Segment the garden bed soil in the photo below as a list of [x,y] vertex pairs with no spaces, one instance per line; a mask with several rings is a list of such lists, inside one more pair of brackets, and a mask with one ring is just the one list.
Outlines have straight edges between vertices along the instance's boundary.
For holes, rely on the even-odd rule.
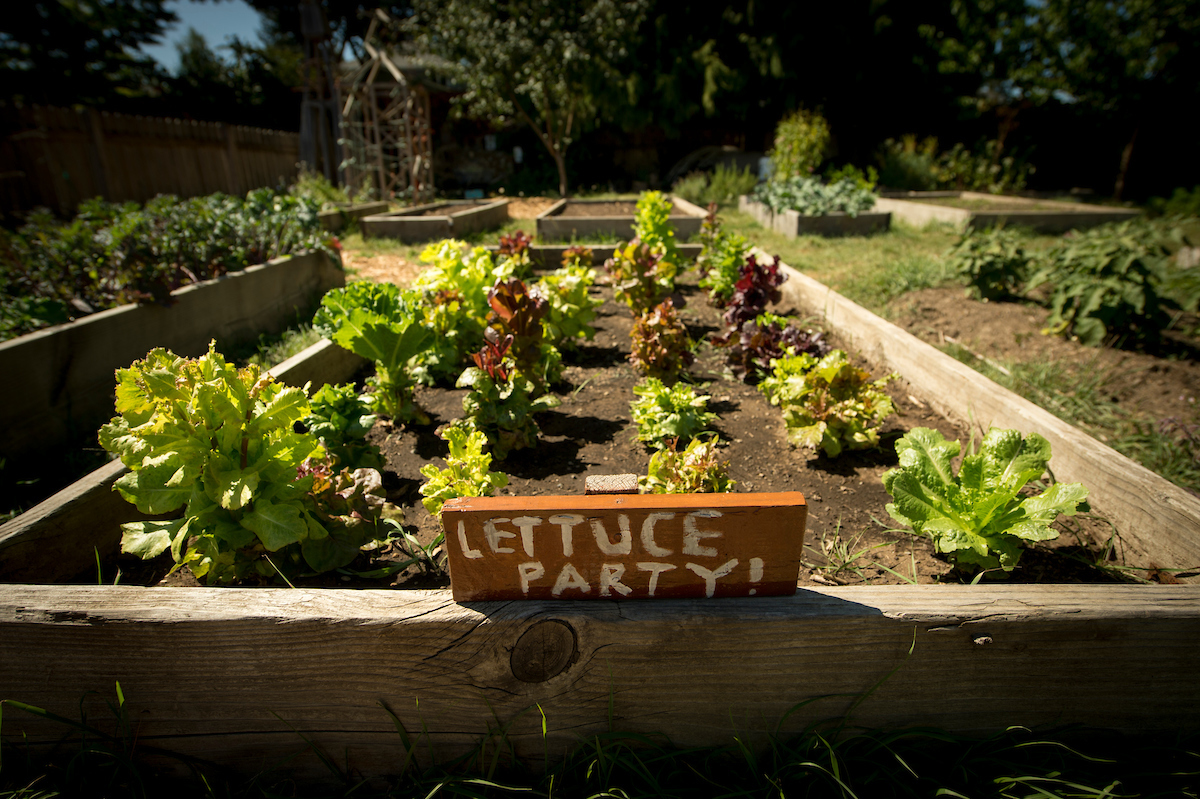
[[[692,368],[699,390],[712,396],[710,409],[720,416],[715,428],[727,445],[722,450],[738,492],[802,491],[809,506],[804,562],[799,575],[799,585],[933,583],[969,580],[936,555],[929,540],[897,528],[884,509],[890,499],[881,482],[882,473],[896,465],[894,441],[912,427],[931,427],[965,444],[967,433],[931,410],[917,388],[896,380],[888,389],[899,411],[883,426],[883,446],[876,450],[844,453],[836,460],[788,445],[781,415],[756,389],[724,374],[724,351],[704,343]],[[536,449],[516,451],[492,468],[509,474],[509,485],[498,494],[523,496],[583,494],[585,477],[599,474],[646,473],[651,452],[637,438],[628,408],[640,376],[627,361],[632,314],[626,306],[615,303],[607,286],[594,289],[605,301],[596,320],[596,338],[564,354],[564,382],[555,388],[563,405],[538,417],[543,439]],[[435,428],[461,416],[465,388],[418,388],[417,399],[435,421],[433,426],[410,428],[379,423],[370,435],[388,460],[385,484],[392,515],[423,542],[433,541],[441,528],[420,503],[421,467],[431,463],[443,468],[447,445],[435,435]],[[1099,559],[1110,527],[1100,519],[1078,517],[1058,523],[1065,535],[1027,553],[1007,582],[1107,582],[1115,579],[1110,573],[1082,563]],[[682,316],[695,340],[722,330],[719,310],[709,306],[692,273],[681,279]],[[170,567],[169,560],[161,560],[152,569],[126,560],[124,582],[153,582]],[[345,573],[311,579],[309,585],[379,586],[379,581],[363,581]],[[425,588],[446,584],[409,570],[391,581],[394,586]],[[196,584],[187,574],[176,573],[164,585]],[[865,552],[837,570],[829,563],[861,551]],[[365,557],[353,569],[371,568]],[[830,341],[838,347],[836,332],[829,334]]]
[[[597,201],[575,202],[568,201],[556,216],[569,217],[599,217],[632,216],[637,212],[636,201],[615,201],[607,202]],[[673,217],[687,216],[676,206],[669,215]]]

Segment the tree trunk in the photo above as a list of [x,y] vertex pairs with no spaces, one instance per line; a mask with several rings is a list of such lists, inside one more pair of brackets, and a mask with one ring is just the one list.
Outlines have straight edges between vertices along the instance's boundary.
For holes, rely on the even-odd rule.
[[1119,170],[1114,186],[1113,199],[1118,200],[1122,199],[1122,195],[1124,190],[1130,161],[1138,133],[1140,129],[1140,124],[1134,130],[1122,153]]
[[552,149],[551,153],[554,158],[559,177],[559,191],[562,198],[568,197],[568,188],[567,175],[565,165],[565,154],[557,149]]

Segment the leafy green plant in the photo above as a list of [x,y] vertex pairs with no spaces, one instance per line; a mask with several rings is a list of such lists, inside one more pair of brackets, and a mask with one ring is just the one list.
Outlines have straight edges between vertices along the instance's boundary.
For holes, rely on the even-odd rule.
[[[555,346],[574,345],[579,339],[592,340],[596,331],[592,324],[597,315],[597,309],[604,303],[601,299],[591,296],[590,291],[596,280],[596,270],[580,264],[576,261],[542,277],[533,288],[548,300],[549,309],[542,321],[544,334],[547,341]],[[590,254],[586,257],[590,263]]]
[[678,383],[669,387],[656,377],[647,377],[632,389],[638,398],[630,403],[631,417],[637,427],[638,440],[648,443],[657,450],[663,448],[667,439],[677,439],[680,443],[690,441],[716,421],[717,415],[706,410],[711,396],[697,394],[694,388]]
[[1200,184],[1189,190],[1182,187],[1177,187],[1169,198],[1153,197],[1148,200],[1147,207],[1150,213],[1158,215],[1189,217],[1200,217]]
[[755,319],[764,312],[768,304],[779,301],[781,297],[780,286],[787,280],[787,274],[779,270],[779,257],[774,258],[770,263],[760,263],[757,255],[750,254],[741,265],[739,277],[729,298],[723,317],[725,324],[737,329],[745,322]]
[[806,353],[819,358],[828,353],[830,348],[825,341],[822,333],[815,333],[791,326],[787,318],[764,312],[755,319],[743,322],[737,330],[730,330],[723,336],[710,339],[715,345],[729,347],[727,361],[733,374],[744,383],[755,384],[771,371],[773,362],[785,356]]
[[671,439],[651,456],[647,475],[639,478],[640,493],[667,494],[698,493],[723,493],[732,491],[736,483],[728,477],[729,462],[720,460],[716,435],[708,438],[694,438],[683,451],[677,451],[677,441]]
[[647,245],[666,262],[678,265],[679,255],[675,240],[674,226],[670,221],[670,216],[674,206],[670,197],[659,191],[642,192],[637,202],[634,223],[635,238]]
[[879,150],[876,157],[880,167],[880,182],[886,187],[897,190],[926,191],[936,189],[938,185],[936,160],[938,147],[938,140],[932,136],[920,141],[912,134],[907,134],[898,141],[890,138],[884,141]]
[[635,238],[627,244],[622,244],[617,247],[612,257],[606,260],[604,265],[614,292],[614,298],[630,307],[635,315],[642,315],[662,298],[673,291],[677,272],[675,263],[668,260],[650,246],[639,239]]
[[1154,341],[1170,321],[1157,289],[1166,276],[1168,253],[1162,243],[1143,224],[1125,222],[1115,225],[1106,225],[1082,232],[1074,231],[1045,253],[1027,286],[1029,290],[1046,283],[1051,285],[1050,312],[1046,332],[1073,336],[1085,345],[1097,346],[1110,337],[1132,337]]
[[703,203],[709,184],[709,177],[704,171],[694,171],[687,174],[676,181],[671,188],[673,194],[693,203]]
[[771,403],[781,407],[790,442],[794,445],[823,450],[828,457],[836,457],[845,449],[865,449],[878,446],[880,426],[895,409],[891,399],[883,390],[894,374],[871,382],[869,373],[850,364],[844,351],[834,350],[819,360],[808,354],[791,355],[774,361],[771,375],[762,380],[758,387]]
[[457,387],[471,389],[463,401],[464,417],[453,424],[468,431],[477,430],[486,437],[496,460],[503,460],[511,450],[536,446],[540,430],[532,414],[556,407],[562,402],[551,393],[535,397],[535,387],[531,380],[506,364],[505,359],[512,344],[512,336],[500,338],[493,327],[485,332],[485,347],[471,356],[476,366],[468,367],[459,378]]
[[508,485],[508,477],[504,473],[489,471],[493,456],[482,451],[488,439],[480,432],[450,425],[443,429],[439,435],[449,444],[449,454],[446,459],[447,469],[439,469],[431,463],[419,469],[426,481],[420,488],[423,504],[428,512],[440,519],[442,507],[447,500],[458,497],[490,496],[498,489]]
[[636,368],[644,374],[673,383],[694,361],[691,339],[671,300],[667,299],[636,319],[631,330],[632,350],[629,358]]
[[847,164],[842,167],[836,169],[831,166],[824,172],[824,179],[827,184],[835,184],[845,180],[851,181],[859,188],[868,192],[874,192],[879,180],[879,174],[874,167],[868,166],[866,172],[851,164]]
[[1036,171],[1035,167],[1009,151],[1002,154],[1000,142],[994,140],[983,142],[974,153],[961,143],[957,143],[939,157],[936,172],[939,187],[948,189],[984,191],[996,194],[1020,191],[1025,188],[1029,177]]
[[185,508],[183,516],[169,521],[141,521],[123,525],[122,550],[148,559],[170,549],[174,561],[208,583],[225,583],[256,575],[265,578],[303,564],[320,573],[352,562],[362,546],[375,537],[377,520],[383,503],[381,477],[375,469],[337,470],[315,434],[292,429],[311,410],[303,389],[283,387],[254,366],[236,370],[212,346],[201,359],[183,359],[163,349],[152,350],[145,359],[117,372],[116,408],[118,415],[100,430],[100,443],[132,470],[117,481],[115,488],[145,514],[166,514]]
[[376,411],[398,422],[430,423],[429,417],[413,400],[415,381],[408,368],[408,362],[426,350],[435,338],[434,331],[424,325],[419,296],[414,292],[401,292],[394,284],[356,281],[343,288],[333,289],[326,294],[313,320],[314,329],[344,348],[375,362],[376,373],[367,381],[373,389],[372,402]]
[[373,412],[370,400],[360,395],[353,384],[337,385],[325,384],[313,394],[310,400],[310,413],[300,421],[308,431],[317,436],[329,455],[334,458],[339,466],[350,468],[371,468],[382,470],[385,464],[378,447],[366,441],[366,437],[378,418]]
[[883,474],[883,484],[895,501],[886,507],[893,519],[933,538],[937,551],[949,555],[959,566],[1010,571],[1017,565],[1023,542],[1050,540],[1059,534],[1049,526],[1060,514],[1070,516],[1086,508],[1087,489],[1082,485],[1056,483],[1037,496],[1020,496],[1026,485],[1044,476],[1051,457],[1050,443],[1034,432],[1024,437],[1016,430],[989,429],[977,452],[967,452],[956,476],[950,460],[961,452],[959,441],[948,442],[940,432],[926,428],[914,428],[896,443],[900,466]]
[[702,225],[701,236],[702,250],[696,262],[697,268],[701,274],[698,286],[708,290],[710,303],[718,307],[724,307],[732,296],[751,246],[748,240],[739,234],[723,232],[716,217],[716,206],[709,206],[709,213]]
[[562,267],[580,267],[591,268],[594,262],[594,252],[590,247],[583,245],[574,245],[564,250],[561,260]]
[[514,274],[524,277],[532,273],[532,262],[530,249],[533,238],[519,229],[510,234],[501,234],[497,254],[497,260],[503,262],[509,262]]
[[969,228],[952,247],[947,254],[950,265],[968,284],[970,292],[975,298],[985,300],[998,300],[1017,296],[1029,273],[1030,258],[1024,251],[1022,237],[1014,231],[1000,227],[984,230]]
[[831,135],[828,123],[820,113],[799,108],[782,118],[776,128],[773,148],[768,155],[772,159],[773,179],[786,179],[794,177],[806,177],[814,173],[823,161],[830,145]]
[[679,179],[672,187],[672,193],[684,199],[697,204],[706,205],[714,203],[724,204],[736,201],[738,197],[751,191],[758,182],[758,178],[749,166],[739,170],[735,164],[719,163],[711,173],[700,171],[690,173]]
[[540,293],[530,292],[523,282],[514,277],[497,283],[487,295],[492,311],[489,322],[500,338],[508,337],[512,342],[509,354],[517,371],[532,381],[538,393],[544,393],[549,384],[562,377],[561,355],[555,346],[545,338],[542,320],[551,308],[550,304]]
[[774,180],[758,185],[752,193],[752,197],[765,205],[775,213],[792,210],[806,216],[819,216],[834,213],[844,213],[853,217],[874,207],[876,200],[874,193],[859,186],[855,179],[845,178],[828,185],[813,177],[793,177]]

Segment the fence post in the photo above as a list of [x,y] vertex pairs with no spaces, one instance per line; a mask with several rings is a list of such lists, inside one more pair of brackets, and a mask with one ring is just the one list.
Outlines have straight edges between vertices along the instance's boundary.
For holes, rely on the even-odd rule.
[[228,192],[235,197],[241,194],[237,173],[238,155],[234,127],[227,124],[222,124],[226,146],[224,153],[225,168],[228,188]]
[[108,167],[100,112],[94,108],[87,108],[87,120],[91,149],[91,161],[94,179],[99,192],[106,200],[111,198],[110,186],[108,179]]

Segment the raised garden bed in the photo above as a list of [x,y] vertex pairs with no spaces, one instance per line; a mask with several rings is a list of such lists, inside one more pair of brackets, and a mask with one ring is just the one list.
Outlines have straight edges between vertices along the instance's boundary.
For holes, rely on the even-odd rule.
[[474,232],[501,227],[508,219],[508,199],[488,200],[446,201],[416,206],[396,212],[365,216],[359,222],[364,237],[390,237],[405,242],[419,242],[452,237],[459,237]]
[[913,226],[923,226],[932,222],[942,222],[964,227],[984,228],[1002,224],[1019,225],[1045,233],[1060,233],[1073,229],[1084,229],[1107,223],[1125,221],[1138,215],[1139,211],[1132,209],[1112,208],[1085,204],[994,195],[976,192],[950,192],[940,191],[890,194],[879,199],[876,206],[879,211],[888,211]]
[[791,238],[803,235],[816,235],[828,237],[849,236],[864,236],[886,231],[890,228],[891,213],[876,211],[863,212],[853,216],[841,211],[817,216],[803,215],[793,210],[786,210],[777,214],[773,212],[764,204],[743,195],[739,197],[739,210],[751,216],[764,227]]
[[0,448],[9,462],[31,464],[62,454],[58,450],[94,433],[113,413],[114,370],[142,357],[153,347],[166,347],[181,355],[201,355],[214,337],[222,345],[257,339],[260,334],[277,332],[287,327],[299,312],[311,308],[329,288],[344,285],[345,277],[339,264],[320,251],[282,258],[172,291],[173,305],[166,307],[153,304],[126,305],[0,343],[0,373],[21,377],[21,391],[10,391],[0,413]]
[[[542,242],[576,240],[587,240],[594,237],[613,237],[628,239],[634,235],[634,216],[636,212],[636,200],[581,200],[565,199],[557,202],[536,217],[537,238]],[[707,211],[681,198],[671,196],[674,207],[671,217],[677,239],[681,241],[698,234]]]
[[[529,248],[530,257],[535,266],[541,269],[550,270],[556,269],[561,265],[563,254],[575,245],[563,244],[558,245],[550,244],[533,244]],[[599,266],[614,255],[616,245],[599,245],[588,245],[593,254],[592,261],[592,266]],[[700,254],[703,245],[688,243],[676,244],[676,249],[683,261],[690,263]],[[487,248],[493,251],[499,249],[495,244]]]
[[[875,726],[933,725],[966,731],[1073,722],[1133,731],[1193,726],[1200,690],[1194,679],[1200,586],[955,585],[821,588],[806,584],[795,597],[720,601],[453,603],[447,591],[0,586],[0,635],[22,644],[0,651],[0,679],[6,695],[72,717],[86,689],[107,697],[118,678],[143,742],[249,770],[307,747],[297,732],[365,776],[394,773],[406,754],[386,706],[411,733],[419,757],[465,752],[499,727],[519,756],[538,758],[572,747],[580,736],[609,729],[668,735],[680,746],[762,741],[783,719],[782,733],[849,711],[857,695],[887,678],[853,713],[853,723]],[[1150,554],[1190,557],[1197,547],[1197,504],[1175,504],[1159,478],[1140,474],[1097,442],[1073,440],[1021,400],[802,275],[791,275],[786,302],[824,315],[838,336],[876,363],[876,372],[897,368],[908,382],[897,393],[909,421],[955,430],[930,410],[1042,432],[1053,440],[1058,479],[1086,481],[1094,503]],[[589,471],[642,471],[624,425],[606,419],[605,405],[627,408],[621,347],[600,340],[567,373],[574,397],[543,421],[546,440],[538,449],[510,456],[510,493],[522,495],[536,482],[568,495]],[[731,450],[743,491],[799,484],[810,502],[810,543],[824,530],[852,529],[861,519],[836,518],[835,495],[865,506],[887,455],[864,455],[830,464],[764,443],[773,425],[761,416],[738,436],[738,417],[758,393],[738,383],[720,381],[711,388]],[[414,495],[417,481],[403,463],[440,452],[439,440],[420,430],[382,432],[390,461],[404,470],[392,493]],[[8,713],[4,732],[50,743],[63,732],[40,719]],[[453,391],[418,396],[436,417],[458,415]],[[89,556],[95,529],[56,527]],[[318,776],[325,769],[311,753],[294,764]],[[700,298],[692,294],[693,325],[704,326]],[[608,323],[624,319],[623,309],[606,306]],[[586,426],[607,431],[599,440],[581,437]],[[806,699],[836,696],[796,709]]]
[[356,204],[340,204],[335,208],[320,212],[318,218],[323,229],[333,232],[340,232],[351,220],[358,220],[366,216],[384,214],[389,210],[389,203],[384,201]]

